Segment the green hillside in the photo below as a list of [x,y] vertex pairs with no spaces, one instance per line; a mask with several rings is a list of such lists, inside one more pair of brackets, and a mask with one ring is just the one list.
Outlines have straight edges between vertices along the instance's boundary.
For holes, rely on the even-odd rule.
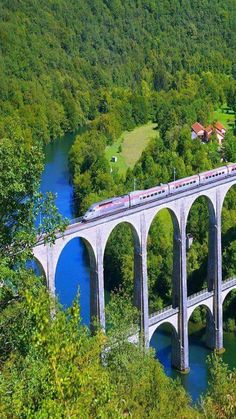
[[[200,74],[205,71],[235,75],[236,68],[233,64],[235,49],[235,12],[234,1],[227,0],[223,3],[217,0],[194,2],[187,0],[164,1],[150,0],[139,0],[124,2],[117,0],[89,0],[85,1],[43,0],[39,3],[32,0],[2,0],[0,6],[0,137],[7,136],[25,137],[29,142],[31,138],[47,141],[60,135],[66,130],[72,130],[110,109],[110,99],[104,93],[110,92],[112,96],[122,101],[126,89],[133,89],[138,95],[142,92],[175,89],[180,88],[183,72]],[[135,117],[138,100],[135,94],[131,101],[134,106],[134,121],[139,123],[141,118]],[[114,92],[114,87],[122,89]]]

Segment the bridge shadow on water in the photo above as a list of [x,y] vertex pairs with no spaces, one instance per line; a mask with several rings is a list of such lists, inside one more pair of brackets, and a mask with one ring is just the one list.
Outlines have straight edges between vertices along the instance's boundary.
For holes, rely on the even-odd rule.
[[167,325],[163,325],[153,334],[150,345],[155,349],[156,357],[162,364],[167,375],[174,379],[178,378],[186,390],[190,395],[193,401],[196,402],[200,395],[206,391],[208,380],[208,371],[206,361],[208,356],[212,351],[205,346],[205,328],[201,328],[200,330],[191,330],[189,336],[189,354],[190,372],[185,375],[172,368],[171,363],[171,328]]

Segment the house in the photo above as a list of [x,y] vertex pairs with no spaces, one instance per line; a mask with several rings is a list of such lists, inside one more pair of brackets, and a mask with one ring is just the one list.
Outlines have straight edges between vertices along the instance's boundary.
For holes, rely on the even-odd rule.
[[207,126],[204,130],[204,138],[207,142],[208,141],[213,132],[213,127],[214,126],[211,125]]
[[226,131],[225,127],[218,121],[214,124],[214,125],[217,131],[218,131],[223,135],[225,135]]
[[199,123],[197,122],[193,124],[191,128],[192,129],[191,134],[192,139],[199,138],[203,139],[204,135],[204,127]]
[[201,139],[201,141],[205,142],[209,141],[212,134],[215,134],[217,138],[218,142],[218,143],[221,147],[226,131],[225,127],[218,121],[213,124],[209,125],[205,128],[199,123],[197,122],[192,125],[191,130],[191,138],[193,139],[197,138]]
[[222,142],[224,138],[226,131],[225,127],[218,121],[214,124],[215,130],[215,131],[218,141],[219,145],[222,145]]

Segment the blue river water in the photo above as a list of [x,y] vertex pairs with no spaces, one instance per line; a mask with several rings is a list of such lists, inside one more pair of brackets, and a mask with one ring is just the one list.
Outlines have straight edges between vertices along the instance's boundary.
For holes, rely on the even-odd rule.
[[[81,240],[74,238],[64,249],[59,260],[56,272],[56,292],[61,304],[66,307],[70,306],[79,291],[82,322],[88,325],[90,316],[89,305],[89,296],[90,292],[89,281],[89,267],[86,250]],[[168,375],[174,378],[179,377],[183,385],[190,394],[194,402],[207,389],[208,375],[206,360],[211,351],[205,347],[204,340],[204,333],[201,331],[197,333],[190,334],[189,339],[190,361],[190,373],[186,375],[180,374],[171,368],[171,337],[170,332],[164,328],[160,328],[154,335],[150,344],[155,348],[157,357],[163,365],[165,370]],[[54,142],[47,145],[45,149],[45,168],[42,175],[41,188],[42,192],[50,191],[57,194],[56,203],[60,213],[64,216],[70,219],[74,217],[73,202],[73,189],[70,180],[68,161],[68,154],[75,138],[75,134],[67,134],[62,138]],[[236,335],[232,333],[224,333],[224,346],[226,350],[222,358],[232,367],[236,366],[236,358],[235,354],[236,342]]]
[[[79,291],[82,322],[88,325],[90,317],[90,306],[89,265],[86,258],[87,256],[83,243],[80,239],[74,239],[65,247],[59,259],[56,274],[56,292],[60,302],[65,307],[71,306]],[[69,219],[74,218],[73,203],[73,189],[70,180],[70,176],[68,164],[68,154],[75,138],[75,134],[67,134],[62,138],[47,145],[45,149],[45,167],[42,175],[41,188],[42,192],[50,191],[56,194],[56,204],[59,211],[63,216]]]

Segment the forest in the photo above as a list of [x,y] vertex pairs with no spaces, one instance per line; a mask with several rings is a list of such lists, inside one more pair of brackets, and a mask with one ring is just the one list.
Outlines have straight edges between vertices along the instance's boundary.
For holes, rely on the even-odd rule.
[[[221,151],[215,137],[205,146],[190,138],[190,128],[193,122],[209,123],[213,110],[225,107],[231,112],[236,112],[236,13],[234,0],[202,0],[194,3],[189,0],[136,0],[124,2],[117,0],[48,0],[2,0],[0,6],[0,416],[4,418],[51,417],[147,417],[182,418],[230,418],[236,415],[236,372],[228,369],[216,355],[211,356],[209,387],[198,406],[194,406],[179,382],[168,379],[153,352],[126,342],[131,323],[136,328],[138,314],[131,303],[133,291],[133,248],[131,232],[121,226],[111,238],[105,257],[105,283],[109,291],[116,290],[107,309],[107,320],[114,326],[106,337],[98,326],[94,335],[80,324],[80,314],[77,300],[67,312],[47,293],[44,280],[35,276],[26,266],[26,262],[32,255],[32,248],[43,233],[47,243],[54,243],[56,230],[63,231],[67,222],[58,214],[52,194],[44,197],[38,192],[44,157],[43,146],[70,131],[86,126],[85,132],[77,137],[70,154],[70,164],[77,214],[82,214],[93,202],[132,190],[135,177],[139,190],[172,180],[174,167],[179,178],[236,160],[235,124],[228,131]],[[163,214],[152,224],[148,245],[149,309],[153,312],[171,302],[173,228],[169,214]],[[124,130],[130,130],[149,121],[157,123],[157,136],[151,141],[134,168],[122,176],[115,169],[112,173],[104,151]],[[199,199],[192,208],[187,229],[195,238],[188,252],[188,292],[193,293],[206,286],[208,237],[207,232],[207,203]],[[223,267],[225,279],[235,273],[236,255],[236,192],[233,188],[228,196],[223,209]],[[229,301],[227,329],[235,330],[234,301]],[[43,214],[42,222],[37,223],[38,214]],[[205,315],[199,312],[196,321]],[[122,246],[116,244],[121,236]]]

